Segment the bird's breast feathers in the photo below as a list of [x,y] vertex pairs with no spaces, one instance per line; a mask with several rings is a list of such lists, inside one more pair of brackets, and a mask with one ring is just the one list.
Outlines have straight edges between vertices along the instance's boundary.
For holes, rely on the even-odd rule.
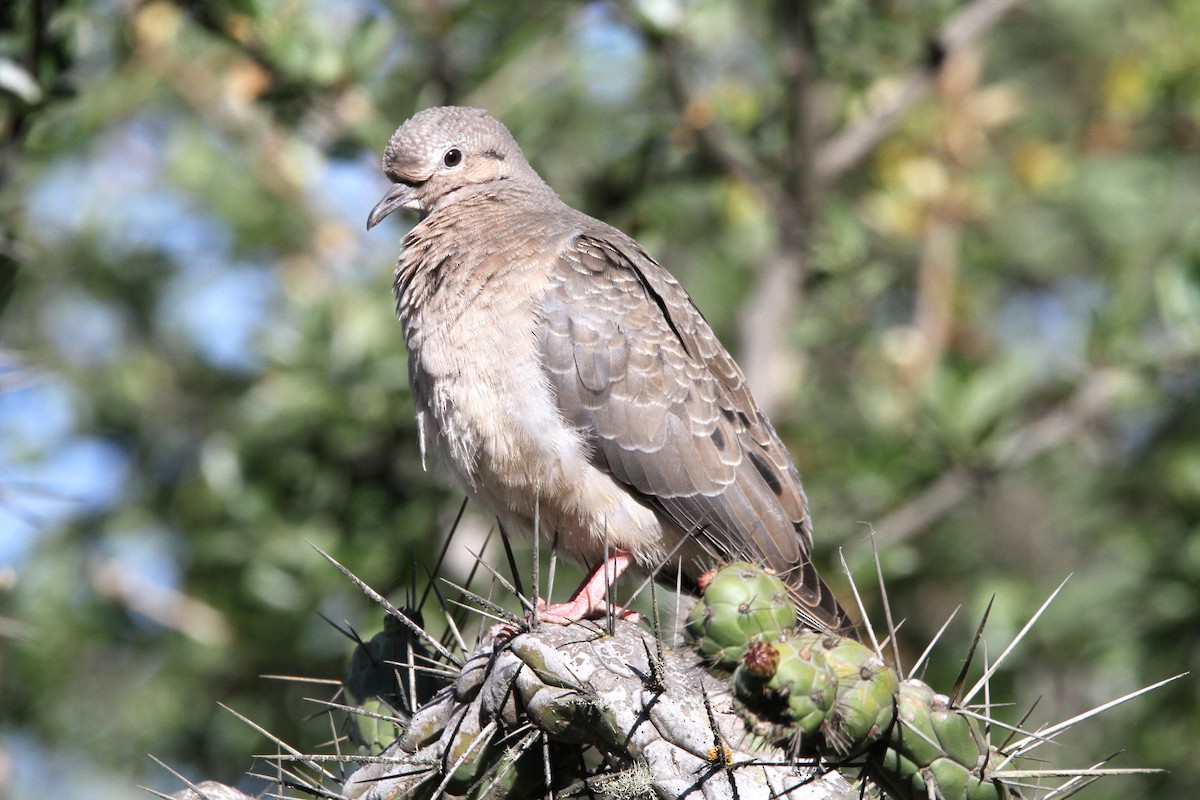
[[[470,271],[470,275],[442,276],[433,292],[421,286],[419,277],[410,283],[408,291],[425,291],[419,303],[401,294],[398,305],[410,354],[410,371],[424,446],[431,444],[465,489],[489,511],[529,529],[538,515],[540,530],[557,537],[565,556],[588,563],[602,558],[605,536],[610,547],[628,549],[648,565],[663,555],[661,520],[608,474],[596,468],[584,433],[565,422],[546,375],[539,346],[542,306],[550,281],[546,271],[498,268],[498,264],[483,264]],[[472,282],[488,283],[488,291],[479,291]]]

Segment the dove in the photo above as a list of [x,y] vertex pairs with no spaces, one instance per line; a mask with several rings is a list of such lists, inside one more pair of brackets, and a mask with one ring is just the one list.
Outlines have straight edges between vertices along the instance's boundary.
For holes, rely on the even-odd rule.
[[396,211],[415,212],[419,220],[404,237],[393,283],[423,453],[434,449],[468,495],[510,529],[537,533],[561,554],[592,571],[567,603],[538,602],[540,620],[565,624],[607,612],[609,585],[627,570],[651,574],[694,593],[705,571],[734,559],[750,560],[784,577],[806,627],[851,634],[854,626],[811,562],[812,524],[798,470],[769,420],[758,407],[738,367],[683,287],[630,236],[565,204],[530,164],[508,129],[483,109],[438,106],[417,113],[401,125],[386,146],[382,166],[392,185],[368,216],[368,230]]

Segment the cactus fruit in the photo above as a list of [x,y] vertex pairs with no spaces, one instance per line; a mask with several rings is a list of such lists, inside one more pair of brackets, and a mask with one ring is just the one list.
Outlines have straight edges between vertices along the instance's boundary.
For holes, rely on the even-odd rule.
[[[783,637],[772,643],[758,642],[752,643],[732,679],[736,696],[741,702],[752,719],[752,727],[761,735],[773,740],[785,739],[798,732],[802,738],[816,734],[830,713],[836,698],[837,687],[824,663],[823,654],[812,637]],[[773,667],[768,671],[755,666],[762,663],[770,663]]]
[[[687,630],[701,654],[721,666],[734,669],[729,683],[750,730],[777,745],[789,745],[794,752],[815,753],[836,760],[864,757],[866,772],[890,797],[905,800],[939,797],[945,800],[1010,800],[1021,795],[988,767],[1003,760],[990,746],[975,721],[919,680],[901,681],[877,654],[857,641],[831,634],[794,630],[797,617],[781,581],[776,576],[740,562],[709,575],[704,596],[689,617]],[[770,603],[789,606],[784,611]]]
[[786,587],[780,578],[748,563],[738,562],[702,577],[703,597],[695,606],[689,616],[686,631],[700,653],[716,665],[732,670],[739,662],[752,640],[770,642],[797,625],[798,617],[796,609],[789,599]]

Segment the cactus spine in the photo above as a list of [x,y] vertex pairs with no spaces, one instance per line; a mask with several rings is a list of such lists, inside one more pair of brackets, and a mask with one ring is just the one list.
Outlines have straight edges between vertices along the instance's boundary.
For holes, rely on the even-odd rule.
[[820,755],[834,762],[863,757],[869,777],[896,800],[922,800],[933,796],[949,800],[1010,800],[1021,795],[992,768],[1002,757],[989,745],[977,722],[919,680],[900,681],[897,672],[863,644],[841,636],[795,629],[797,617],[782,581],[776,576],[742,561],[712,572],[703,583],[705,593],[690,616],[686,630],[698,651],[714,665],[733,672],[729,684],[750,730],[797,753]]

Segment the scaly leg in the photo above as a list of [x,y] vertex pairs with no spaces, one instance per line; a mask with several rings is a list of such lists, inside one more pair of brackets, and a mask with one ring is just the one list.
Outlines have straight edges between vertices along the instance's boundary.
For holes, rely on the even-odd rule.
[[[551,605],[541,598],[537,599],[538,616],[541,621],[555,624],[568,625],[577,621],[602,617],[607,613],[610,607],[607,601],[609,588],[626,569],[634,563],[633,556],[628,552],[619,550],[611,554],[608,560],[597,566],[582,583],[568,602]],[[614,604],[611,608],[613,614],[622,619],[636,618],[636,613]]]

